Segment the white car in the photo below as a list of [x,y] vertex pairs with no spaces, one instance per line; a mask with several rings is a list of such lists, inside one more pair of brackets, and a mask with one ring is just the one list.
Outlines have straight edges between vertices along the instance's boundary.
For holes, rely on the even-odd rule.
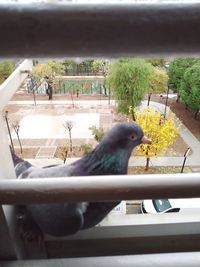
[[161,213],[174,212],[192,212],[196,211],[200,212],[200,198],[192,198],[188,199],[161,199],[147,200],[143,200],[141,205],[141,209],[142,213],[161,214]]

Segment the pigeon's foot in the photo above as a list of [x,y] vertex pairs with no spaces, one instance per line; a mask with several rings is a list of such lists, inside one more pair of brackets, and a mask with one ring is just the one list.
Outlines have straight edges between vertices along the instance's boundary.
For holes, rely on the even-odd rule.
[[43,233],[36,223],[34,221],[30,215],[26,210],[24,207],[20,207],[20,211],[18,211],[16,215],[18,224],[19,233],[24,242],[35,242],[39,244],[39,247],[43,247],[42,246],[44,239]]

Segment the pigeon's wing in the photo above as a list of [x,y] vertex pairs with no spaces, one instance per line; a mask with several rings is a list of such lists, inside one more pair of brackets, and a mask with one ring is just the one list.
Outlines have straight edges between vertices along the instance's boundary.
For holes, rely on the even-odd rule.
[[45,204],[31,205],[27,206],[28,211],[30,212],[34,220],[42,231],[50,235],[57,236],[63,236],[73,234],[80,230],[82,228],[83,222],[83,217],[81,207],[81,203],[67,203],[61,204],[54,203],[50,204]]
[[90,228],[96,225],[102,221],[114,207],[118,205],[121,202],[89,202],[88,205],[86,212],[84,213],[83,214],[84,223],[83,224],[82,229],[85,229]]
[[[31,237],[37,234],[32,232],[36,229],[35,224],[39,226],[40,230],[48,234],[56,236],[61,236],[73,234],[80,230],[83,224],[83,212],[85,209],[82,203],[49,203],[43,204],[25,205],[25,211],[22,217],[27,217],[23,219],[24,230],[25,228],[27,233],[23,234]],[[17,163],[15,167],[16,173],[18,178],[25,179],[39,178],[56,177],[65,177],[69,179],[71,175],[73,175],[73,166],[61,165],[51,166],[44,168],[39,168],[32,165],[28,162],[22,160]]]

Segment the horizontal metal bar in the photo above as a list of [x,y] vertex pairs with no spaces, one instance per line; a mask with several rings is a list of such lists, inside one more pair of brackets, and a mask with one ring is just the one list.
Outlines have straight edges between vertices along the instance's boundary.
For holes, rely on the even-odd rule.
[[143,1],[135,3],[122,3],[114,4],[110,3],[104,4],[86,3],[88,4],[66,3],[49,4],[41,3],[0,3],[0,33],[1,37],[0,48],[0,57],[35,57],[60,56],[71,57],[78,56],[89,57],[100,56],[113,57],[142,55],[173,54],[192,55],[200,53],[200,5],[199,1],[191,1],[166,1],[150,3],[143,3]]
[[145,266],[152,267],[172,267],[176,266],[178,267],[185,266],[196,267],[200,266],[200,252],[187,252],[183,253],[174,253],[152,254],[140,255],[120,256],[98,257],[92,257],[61,259],[39,260],[8,261],[0,262],[1,267],[34,267],[38,266],[43,267],[52,267],[56,266],[65,267],[63,266],[77,267],[81,266],[82,267],[92,266],[101,267],[101,266],[108,267],[147,267]]
[[192,173],[190,174],[166,174],[160,175],[156,174],[150,175],[132,175],[128,176],[124,175],[116,176],[95,176],[81,177],[29,179],[4,179],[0,180],[0,203],[5,204],[13,204],[46,203],[72,201],[106,201],[138,199],[172,198],[193,197],[200,197],[200,173]]

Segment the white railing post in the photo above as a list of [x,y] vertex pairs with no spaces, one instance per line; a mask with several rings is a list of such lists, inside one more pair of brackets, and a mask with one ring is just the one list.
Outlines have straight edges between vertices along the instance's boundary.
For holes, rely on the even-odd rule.
[[30,71],[31,70],[33,65],[31,60],[25,59],[15,70],[4,82],[0,87],[0,109],[1,113],[0,120],[0,141],[1,139],[0,146],[0,179],[5,178],[16,178],[14,170],[14,168],[9,149],[7,132],[5,127],[4,116],[4,111],[5,107],[8,103],[8,102],[24,80],[27,77],[28,73],[21,72],[26,70]]
[[[27,76],[29,72],[22,72],[25,71],[30,71],[32,68],[32,60],[25,59],[15,70],[3,83],[0,87],[0,149],[0,179],[9,179],[16,178],[13,162],[11,156],[6,128],[4,119],[5,109],[6,106],[13,95]],[[0,259],[14,259],[21,258],[23,253],[23,247],[18,240],[20,239],[18,234],[15,230],[16,228],[14,207],[12,206],[3,205],[2,208],[0,205],[0,227],[1,239],[3,243],[2,245],[6,252],[4,255],[0,253]]]

